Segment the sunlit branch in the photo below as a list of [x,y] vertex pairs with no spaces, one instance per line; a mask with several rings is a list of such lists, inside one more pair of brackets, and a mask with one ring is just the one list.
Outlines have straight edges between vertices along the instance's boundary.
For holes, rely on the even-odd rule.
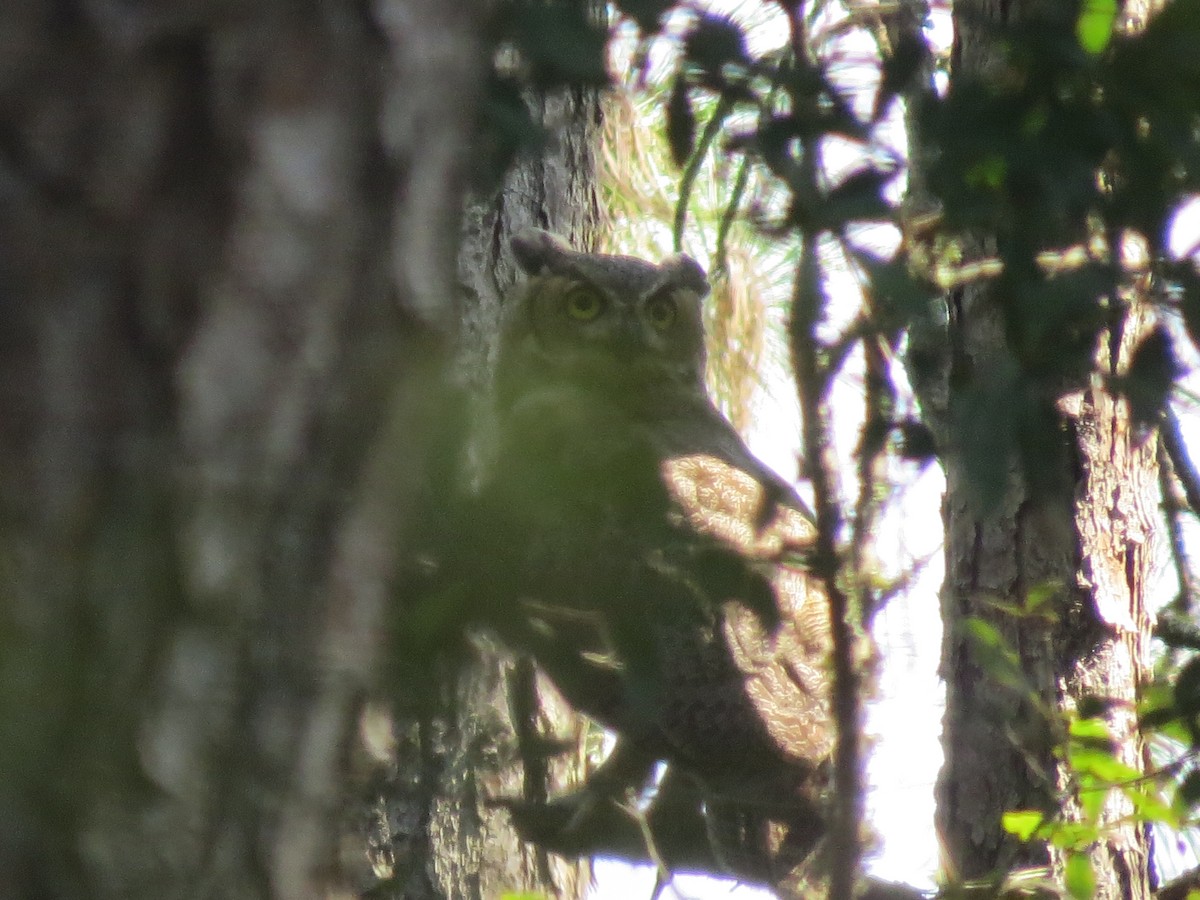
[[[812,485],[817,531],[811,569],[824,588],[830,609],[834,679],[832,704],[837,727],[834,767],[835,808],[830,834],[830,897],[851,898],[861,856],[859,827],[864,811],[862,772],[860,678],[855,665],[855,632],[851,624],[851,604],[841,581],[842,562],[837,543],[843,520],[837,495],[832,430],[826,396],[831,374],[821,361],[821,350],[815,331],[826,302],[819,271],[818,235],[804,234],[801,257],[791,312],[790,341],[803,422],[805,468]],[[806,154],[805,165],[815,179],[812,157]]]
[[880,599],[872,586],[873,580],[869,571],[878,520],[885,501],[883,467],[886,462],[886,450],[891,418],[895,408],[895,397],[880,336],[874,335],[863,341],[865,374],[864,389],[864,405],[865,411],[857,457],[858,465],[858,496],[854,516],[853,566],[861,603],[859,614],[862,626],[868,625]]
[[1163,510],[1171,549],[1172,563],[1175,568],[1180,590],[1177,600],[1178,612],[1183,615],[1188,615],[1192,604],[1193,590],[1193,580],[1188,562],[1182,527],[1181,515],[1184,508],[1178,495],[1177,482],[1172,478],[1174,467],[1167,449],[1164,429],[1160,432],[1157,451],[1159,466],[1160,491],[1163,498]]
[[1196,515],[1200,515],[1200,478],[1188,454],[1182,438],[1178,419],[1173,410],[1168,406],[1165,411],[1164,420],[1160,433],[1162,442],[1176,476],[1183,488],[1188,508]]

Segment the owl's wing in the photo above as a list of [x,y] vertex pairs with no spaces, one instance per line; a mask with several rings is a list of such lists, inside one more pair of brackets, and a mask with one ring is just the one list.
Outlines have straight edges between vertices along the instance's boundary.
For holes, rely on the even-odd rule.
[[793,489],[751,454],[728,422],[712,407],[703,430],[690,426],[666,430],[660,472],[672,502],[678,530],[700,542],[713,542],[750,571],[761,573],[770,588],[771,615],[763,616],[757,601],[745,595],[729,594],[727,585],[710,582],[705,586],[718,592],[709,598],[721,608],[722,652],[729,656],[738,683],[729,686],[744,706],[748,702],[776,748],[789,757],[812,764],[827,757],[831,750],[833,729],[828,698],[827,659],[831,642],[827,602],[805,567],[816,530]]
[[[675,403],[675,413],[657,425],[655,441],[660,459],[695,456],[710,456],[745,474],[762,488],[760,511],[765,515],[776,504],[793,507],[808,523],[815,523],[815,517],[790,483],[754,456],[730,422],[721,414],[706,396],[694,396],[686,402]],[[758,502],[758,496],[742,498]]]
[[827,603],[803,564],[814,534],[812,526],[799,510],[771,496],[775,486],[761,483],[753,474],[708,453],[668,458],[662,464],[664,478],[687,526],[705,538],[713,538],[737,554],[749,568],[764,571],[770,585],[777,623],[757,614],[753,605],[737,595],[712,597],[721,607],[724,644],[740,677],[739,692],[749,700],[776,747],[790,757],[811,763],[824,759],[832,748],[832,721],[829,713],[827,668],[830,634]]

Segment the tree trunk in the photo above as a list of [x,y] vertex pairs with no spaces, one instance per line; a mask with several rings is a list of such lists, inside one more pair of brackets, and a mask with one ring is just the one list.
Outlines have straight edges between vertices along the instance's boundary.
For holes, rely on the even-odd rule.
[[[372,896],[411,900],[442,898],[496,898],[506,891],[526,890],[565,900],[584,897],[590,878],[589,860],[566,860],[518,839],[506,812],[491,801],[501,798],[545,799],[581,783],[587,766],[584,748],[587,726],[528,659],[515,657],[484,633],[471,639],[471,659],[442,674],[446,680],[435,709],[398,720],[398,754],[381,795],[368,810],[367,837],[379,884],[370,884]],[[518,271],[509,247],[509,236],[530,224],[553,229],[581,247],[592,243],[599,220],[593,158],[600,106],[594,93],[578,91],[535,102],[535,117],[553,138],[540,156],[519,163],[493,198],[476,198],[468,205],[458,269],[466,310],[466,332],[460,359],[473,391],[486,391],[504,293]],[[539,766],[529,744],[545,746],[548,738],[564,749]]]
[[[1123,700],[1108,715],[1124,763],[1140,770],[1145,762],[1132,705],[1147,668],[1151,618],[1145,606],[1151,559],[1148,550],[1158,502],[1154,442],[1135,439],[1125,404],[1098,387],[1083,390],[1064,401],[1077,438],[1079,472],[1074,504],[1046,502],[1015,474],[995,511],[979,513],[960,453],[949,445],[943,457],[948,480],[945,504],[947,579],[943,589],[944,640],[941,672],[948,688],[944,732],[945,764],[938,783],[938,827],[954,871],[963,878],[976,878],[1015,867],[1047,865],[1045,851],[1035,844],[1020,844],[1001,829],[1001,815],[1007,810],[1056,810],[1059,796],[1071,793],[1066,772],[1055,758],[1050,723],[1020,694],[995,683],[966,625],[968,618],[982,619],[995,627],[1019,656],[1019,667],[1049,709],[1072,710],[1087,696]],[[1101,898],[1148,897],[1148,837],[1143,827],[1127,826],[1114,832],[1091,853]],[[961,297],[963,345],[976,370],[985,373],[1003,345],[979,291],[965,291]],[[1038,616],[1015,617],[1000,607],[1023,607],[1031,593],[1048,590],[1057,593],[1054,624]],[[1127,801],[1112,795],[1103,818],[1110,824],[1133,812]],[[1131,325],[1120,356],[1128,359]]]
[[[482,43],[484,3],[429,0],[115,3],[2,3],[0,11],[0,701],[0,898],[318,897],[346,886],[335,836],[344,810],[352,735],[383,651],[382,617],[413,521],[456,328],[495,315],[490,302],[459,304],[454,272],[471,133],[490,52]],[[530,685],[529,668],[487,654],[472,677],[444,689],[458,703],[434,750],[442,783],[426,820],[434,827],[417,865],[445,896],[494,895],[493,887],[581,892],[581,870],[512,864],[516,838],[458,819],[469,741],[506,730],[505,684]],[[587,149],[564,138],[559,161],[515,187],[500,209],[472,220],[475,246],[491,246],[522,215],[577,229],[587,222],[586,180],[571,180]],[[463,265],[474,280],[490,281],[492,257],[475,253]],[[572,114],[586,121],[592,106],[583,99]],[[512,754],[496,751],[511,779]]]
[[[1074,485],[1073,495],[1054,496],[1032,485],[1013,467],[1001,498],[990,511],[982,512],[966,466],[966,453],[949,426],[957,391],[985,389],[989,380],[1017,365],[1006,348],[1003,324],[985,285],[975,283],[951,292],[943,329],[914,332],[912,349],[937,377],[913,377],[926,418],[939,437],[948,482],[944,508],[947,574],[941,598],[945,629],[941,670],[948,689],[944,731],[945,764],[937,786],[938,826],[952,874],[970,880],[1025,866],[1049,866],[1060,875],[1064,860],[1036,843],[1022,844],[1001,828],[1001,815],[1011,809],[1057,810],[1060,798],[1072,794],[1065,769],[1053,753],[1056,735],[1034,701],[993,681],[982,647],[971,639],[969,619],[981,619],[1002,634],[1040,702],[1050,710],[1071,711],[1089,696],[1117,700],[1106,716],[1123,762],[1143,769],[1144,755],[1131,706],[1147,670],[1151,620],[1146,594],[1151,564],[1149,545],[1158,513],[1157,467],[1153,440],[1138,440],[1126,407],[1096,382],[1069,392],[1058,404],[1070,426],[1063,470],[1046,479]],[[1100,898],[1149,897],[1149,838],[1143,825],[1114,826],[1090,852]],[[1033,4],[963,1],[955,4],[956,32],[951,79],[991,72],[1001,58],[991,26],[1015,23]],[[1102,372],[1123,371],[1134,345],[1146,333],[1145,312],[1134,297],[1119,341],[1102,335],[1096,362]],[[1033,593],[1052,594],[1054,617],[1012,615]],[[1127,800],[1112,791],[1101,817],[1109,825],[1133,812]],[[995,253],[991,241],[980,237],[971,249],[981,258]],[[913,159],[918,168],[923,160],[918,146]]]

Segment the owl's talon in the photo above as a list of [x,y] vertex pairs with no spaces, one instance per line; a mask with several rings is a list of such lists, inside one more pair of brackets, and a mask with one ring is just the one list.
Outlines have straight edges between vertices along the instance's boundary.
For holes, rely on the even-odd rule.
[[641,833],[625,803],[645,787],[656,760],[627,741],[618,741],[606,760],[576,789],[544,802],[515,798],[498,798],[490,803],[507,809],[518,832],[527,840],[534,841],[547,848],[564,854],[592,854],[640,845]]
[[565,795],[545,802],[529,801],[517,798],[496,798],[488,804],[507,809],[515,828],[524,840],[535,843],[544,848],[565,855],[588,855],[629,846],[637,831],[636,825],[614,799],[584,787]]

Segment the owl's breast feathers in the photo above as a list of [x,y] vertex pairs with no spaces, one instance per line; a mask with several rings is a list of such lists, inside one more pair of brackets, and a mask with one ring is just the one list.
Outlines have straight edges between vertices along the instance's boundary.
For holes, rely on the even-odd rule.
[[[552,626],[559,652],[611,656],[619,668],[638,680],[632,693],[657,695],[666,742],[687,756],[723,765],[729,756],[777,754],[811,768],[830,754],[833,728],[827,700],[828,610],[804,566],[815,532],[792,488],[754,457],[721,414],[702,395],[675,396],[670,415],[630,416],[629,407],[585,398],[573,386],[561,383],[527,394],[509,417],[503,471],[508,510],[516,516],[512,533],[531,537],[526,564],[528,596],[543,628]],[[585,711],[600,714],[600,697],[571,698]],[[606,696],[602,721],[633,731],[610,714],[615,702]],[[579,612],[597,613],[604,633],[579,620]]]

